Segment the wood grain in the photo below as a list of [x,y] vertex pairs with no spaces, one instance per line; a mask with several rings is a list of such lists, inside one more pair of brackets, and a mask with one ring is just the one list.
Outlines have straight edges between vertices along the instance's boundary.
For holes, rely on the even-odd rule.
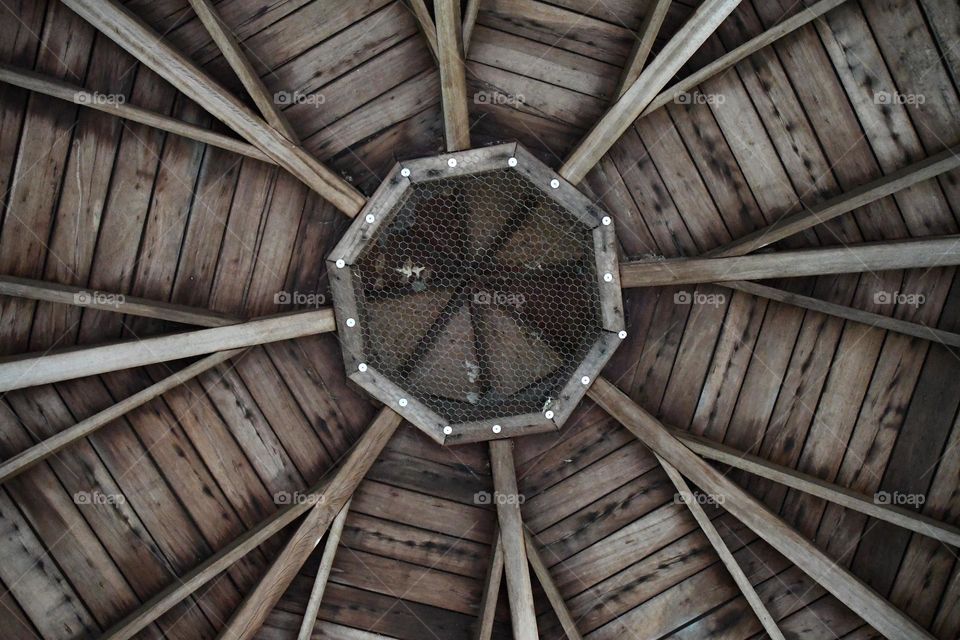
[[461,12],[459,0],[435,0],[434,5],[437,23],[437,52],[440,71],[443,115],[447,151],[453,152],[470,148],[470,129],[462,36]]

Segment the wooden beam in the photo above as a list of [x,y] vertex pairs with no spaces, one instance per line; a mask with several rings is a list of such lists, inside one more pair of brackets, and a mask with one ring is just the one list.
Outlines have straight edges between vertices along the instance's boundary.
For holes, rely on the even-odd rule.
[[425,0],[409,0],[409,6],[416,19],[427,42],[428,47],[435,60],[439,61],[439,49],[437,39],[437,28],[425,3]]
[[635,435],[639,440],[705,491],[716,496],[723,496],[723,507],[881,633],[890,638],[933,638],[923,628],[820,550],[732,481],[701,458],[677,439],[653,416],[644,410],[607,380],[599,378],[589,390],[590,397]]
[[577,629],[573,618],[559,590],[556,586],[547,567],[536,548],[536,543],[529,531],[524,529],[527,558],[564,630],[568,640],[582,640],[582,636]]
[[266,154],[291,173],[349,216],[355,216],[364,205],[365,199],[356,189],[324,166],[306,151],[285,138],[281,133],[268,125],[234,96],[156,33],[144,22],[116,0],[62,0],[66,5],[123,48]]
[[210,0],[189,0],[196,14],[256,105],[259,111],[270,125],[279,131],[290,141],[299,144],[299,139],[288,120],[278,107],[270,92],[243,51],[240,44],[220,16]]
[[328,502],[328,489],[340,478],[352,475],[356,470],[350,464],[356,451],[367,452],[381,445],[384,430],[392,432],[396,425],[390,428],[393,418],[383,415],[393,413],[384,409],[354,446],[350,457],[337,470],[333,478],[324,478],[309,489],[303,499],[281,509],[239,537],[184,576],[175,580],[171,585],[153,597],[105,633],[100,640],[128,640],[215,577],[227,569],[235,562],[318,505]]
[[680,95],[688,92],[704,82],[730,68],[750,55],[768,46],[847,1],[848,0],[821,0],[815,4],[801,10],[793,16],[774,26],[712,62],[691,75],[668,88],[656,97],[643,111],[644,116],[672,102]]
[[347,501],[334,520],[330,528],[325,544],[323,553],[298,636],[298,640],[311,640],[316,625],[317,617],[322,599],[332,568],[352,499]]
[[757,230],[743,237],[705,253],[703,257],[731,257],[745,255],[887,196],[920,182],[960,167],[960,147],[952,147],[930,157],[860,186],[850,191],[811,206],[792,214],[784,216],[766,227]]
[[491,557],[484,585],[476,631],[474,636],[475,640],[491,640],[493,628],[504,568],[504,558],[501,537],[498,529],[494,537],[494,541],[491,551]]
[[662,50],[642,72],[637,79],[600,119],[567,159],[559,173],[571,183],[577,184],[641,114],[646,107],[738,4],[741,0],[704,0],[687,22],[670,40]]
[[470,129],[462,36],[462,26],[459,0],[433,0],[437,24],[438,58],[440,71],[444,125],[447,151],[452,152],[470,149]]
[[647,12],[639,30],[638,37],[625,65],[616,94],[616,99],[620,98],[633,83],[637,80],[645,65],[667,14],[672,0],[654,0],[653,4],[648,4]]
[[723,282],[723,286],[757,296],[868,325],[882,329],[926,340],[937,342],[947,346],[960,347],[960,334],[942,330],[937,328],[842,305],[748,281]]
[[524,531],[519,505],[519,495],[513,457],[513,440],[494,440],[489,443],[494,487],[494,501],[496,505],[500,530],[513,631],[515,640],[538,640],[537,623],[530,578],[527,566]]
[[311,335],[335,330],[334,312],[327,308],[268,317],[223,327],[209,328],[112,344],[67,350],[55,353],[32,354],[0,362],[0,392],[72,379],[140,366]]
[[32,91],[67,101],[161,130],[269,163],[276,164],[274,160],[254,146],[243,141],[190,124],[165,115],[102,96],[71,84],[30,71],[0,63],[0,81]]
[[740,566],[718,532],[710,518],[698,502],[681,474],[660,456],[656,454],[657,458],[676,488],[679,495],[687,505],[691,513],[750,606],[756,614],[768,636],[774,640],[785,640],[784,636]]
[[74,442],[87,436],[136,408],[225,361],[243,352],[243,348],[213,354],[196,362],[156,383],[30,447],[0,464],[0,484],[5,482]]
[[960,236],[945,236],[934,238],[925,238],[781,252],[725,258],[679,258],[656,261],[632,261],[621,264],[620,273],[622,287],[658,286],[782,278],[901,269],[942,267],[960,264]]
[[464,57],[465,60],[469,48],[478,15],[480,0],[467,0],[467,3],[463,18],[463,33],[462,37]]
[[137,316],[208,327],[225,326],[239,322],[239,319],[208,310],[108,292],[50,282],[10,276],[0,276],[0,295],[5,295],[41,301],[71,305]]
[[323,492],[322,499],[313,506],[261,580],[236,611],[219,636],[223,640],[244,640],[252,637],[260,628],[274,606],[283,594],[335,517],[344,507],[400,423],[402,417],[385,407],[374,420],[358,444],[351,452]]
[[960,547],[960,528],[934,519],[921,513],[893,505],[878,503],[872,498],[835,484],[784,466],[773,463],[753,455],[684,431],[671,429],[672,434],[694,452],[707,459],[736,468],[869,516],[938,540],[949,545]]

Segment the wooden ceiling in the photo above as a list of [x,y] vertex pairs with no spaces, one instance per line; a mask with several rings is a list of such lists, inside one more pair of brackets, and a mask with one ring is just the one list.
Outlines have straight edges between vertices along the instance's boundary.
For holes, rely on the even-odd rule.
[[[836,0],[822,16],[758,47],[732,68],[716,71],[716,60],[803,12],[794,0],[705,1],[706,6],[737,5],[690,58],[658,57],[701,5],[693,0],[480,0],[465,59],[470,145],[517,140],[575,184],[580,175],[567,161],[599,120],[622,107],[625,132],[608,138],[581,184],[614,217],[622,256],[627,337],[584,403],[560,431],[513,440],[521,516],[550,580],[531,578],[539,638],[568,638],[547,594],[554,586],[584,638],[765,638],[758,608],[789,638],[875,639],[903,622],[843,576],[854,575],[918,626],[940,640],[960,638],[960,412],[960,282],[954,278],[956,245],[910,241],[960,234],[960,84],[960,9],[954,0]],[[52,640],[98,637],[172,590],[190,594],[138,631],[136,638],[213,638],[222,632],[248,594],[271,584],[268,570],[304,528],[300,519],[193,585],[187,578],[320,486],[349,452],[374,451],[347,514],[312,637],[348,640],[474,638],[497,534],[490,453],[484,444],[442,448],[405,422],[397,426],[345,377],[339,344],[328,327],[326,257],[363,203],[397,161],[454,149],[438,66],[415,12],[402,0],[221,0],[212,6],[254,71],[241,81],[188,0],[128,0],[123,3],[169,46],[226,88],[243,114],[263,106],[271,126],[196,103],[72,10],[117,4],[84,0],[3,0],[0,12],[0,292],[1,355],[45,354],[18,370],[46,384],[4,392],[0,411],[0,636]],[[139,366],[71,380],[62,362],[97,368],[99,362],[63,349],[198,331],[198,326],[224,330],[178,340],[175,361],[147,356]],[[325,547],[306,535],[290,587],[277,593],[255,638],[296,639]],[[645,26],[662,19],[645,68],[662,63],[666,85],[704,70],[699,82],[636,119],[641,88],[614,102]],[[310,295],[312,316],[283,329],[308,335],[196,360],[210,339],[232,340],[246,326],[235,321],[287,311],[282,292]],[[185,369],[195,376],[84,433],[14,477],[6,465],[13,457]],[[141,107],[180,135],[87,107]],[[492,638],[513,638],[506,576],[493,619]],[[707,497],[700,512],[677,499],[675,468]],[[283,108],[274,113],[248,96],[256,78]],[[785,532],[748,498],[758,499],[803,539],[784,548]],[[810,577],[815,548],[837,563],[829,576]],[[449,66],[450,20],[439,15],[439,59]],[[884,242],[882,250],[844,250],[839,268],[830,247]],[[737,583],[720,554],[724,545],[752,588]],[[385,449],[354,447],[372,441],[372,422]]]

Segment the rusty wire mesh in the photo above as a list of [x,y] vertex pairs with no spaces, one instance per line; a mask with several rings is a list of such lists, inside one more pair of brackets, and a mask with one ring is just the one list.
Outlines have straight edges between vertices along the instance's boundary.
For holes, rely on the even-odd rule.
[[352,272],[366,361],[452,424],[547,411],[602,331],[599,292],[591,231],[514,170],[499,170],[414,184],[387,215],[377,234],[358,257]]

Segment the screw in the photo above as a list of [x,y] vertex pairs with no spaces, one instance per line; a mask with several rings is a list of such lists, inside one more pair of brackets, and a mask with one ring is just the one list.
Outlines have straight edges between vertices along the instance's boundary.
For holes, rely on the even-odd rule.
[[337,268],[344,268],[346,263],[343,259],[338,259],[335,264]]
[[625,330],[621,330],[620,332],[619,330],[618,336],[621,340],[624,339],[626,339],[627,335],[627,333]]
[[603,225],[607,226],[611,224],[612,220],[609,216],[604,216],[601,221]]
[[361,364],[358,364],[358,370],[361,372],[366,372],[368,367],[367,368],[367,364],[363,363],[359,363]]
[[455,158],[452,158],[448,159],[447,163],[450,168],[453,168],[457,166],[457,161]]
[[613,280],[613,275],[610,273],[605,273],[602,279],[606,282],[612,282]]
[[370,224],[374,223],[376,217],[372,214],[366,214],[365,219],[366,223]]
[[399,174],[403,177],[409,177],[411,173],[410,169],[408,168],[402,168]]
[[511,156],[508,160],[508,166],[513,167],[517,166],[518,162],[516,158]]
[[559,187],[560,186],[560,182],[556,179],[552,179],[550,182],[550,186],[555,189]]
[[357,321],[353,318],[348,318],[346,321],[346,326],[351,328],[355,326]]
[[583,376],[581,379],[581,383],[584,385],[588,385],[590,382],[590,377],[588,376]]
[[553,419],[555,414],[552,410],[547,410],[544,415],[547,420],[551,420]]
[[401,407],[406,407],[408,403],[408,401],[404,398],[400,398],[398,401],[398,405]]
[[447,426],[443,427],[443,433],[446,435],[451,435],[453,431],[452,427],[450,426]]
[[499,424],[494,424],[492,428],[493,433],[497,434],[501,432],[502,428]]

